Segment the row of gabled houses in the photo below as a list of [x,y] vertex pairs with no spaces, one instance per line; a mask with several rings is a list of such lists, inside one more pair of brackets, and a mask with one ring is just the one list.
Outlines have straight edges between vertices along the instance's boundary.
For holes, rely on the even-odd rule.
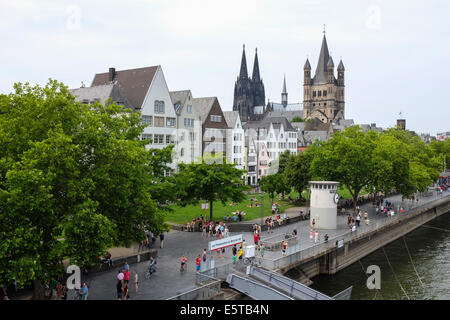
[[220,157],[230,163],[234,163],[236,167],[247,171],[245,178],[246,183],[253,186],[257,185],[260,178],[269,174],[270,163],[286,150],[296,155],[298,147],[297,131],[285,116],[274,115],[255,122],[242,122],[238,111],[223,111],[217,97],[194,97],[190,90],[170,91],[167,85],[161,65],[127,70],[118,70],[110,67],[107,73],[96,73],[90,87],[84,86],[71,90],[77,101],[86,104],[98,102],[104,104],[112,101],[136,112],[140,112],[145,127],[140,139],[148,141],[147,148],[163,148],[169,145],[174,145],[172,169],[176,169],[178,163],[188,163],[200,161],[202,157],[211,156]]

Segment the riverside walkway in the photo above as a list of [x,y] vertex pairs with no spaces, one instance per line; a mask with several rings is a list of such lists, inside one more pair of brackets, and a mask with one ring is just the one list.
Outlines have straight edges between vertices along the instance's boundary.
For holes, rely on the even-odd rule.
[[[157,272],[153,274],[149,280],[144,279],[144,274],[148,266],[148,260],[130,265],[132,276],[130,280],[130,293],[131,299],[149,299],[153,300],[166,299],[174,296],[195,286],[196,277],[195,258],[202,253],[204,248],[208,249],[208,242],[218,238],[204,238],[200,232],[185,232],[172,230],[166,234],[163,249],[159,249],[159,239],[155,244],[155,248],[158,249]],[[347,233],[347,216],[338,215],[338,226],[336,230],[320,231],[320,244],[316,244],[310,241],[309,236],[310,227],[309,220],[284,225],[274,229],[273,233],[262,232],[262,240],[277,235],[290,234],[295,226],[298,232],[296,245],[288,247],[288,255],[290,250],[313,250],[323,244],[323,237],[326,232],[329,236],[330,244],[333,239]],[[89,299],[115,299],[115,288],[117,272],[119,266],[115,266],[112,270],[97,274],[93,274],[82,278],[89,286]],[[421,197],[418,204],[407,200],[402,201],[401,196],[394,196],[386,199],[393,203],[397,215],[399,206],[404,207],[406,215],[408,210],[418,206],[422,206],[442,198],[450,196],[450,192],[439,195],[434,192],[430,197]],[[390,218],[375,214],[375,207],[371,204],[361,205],[361,210],[368,212],[371,222],[368,227],[361,220],[361,225],[358,229],[359,233],[372,229],[374,225],[381,226],[388,223]],[[215,266],[219,268],[232,263],[232,256],[231,249],[227,249],[224,258],[208,255],[208,261],[212,256],[215,262]],[[271,262],[281,258],[281,251],[270,251],[266,250],[264,258],[265,262],[270,264]],[[241,232],[247,244],[253,244],[253,233],[250,229],[248,232]],[[133,270],[139,274],[139,292],[135,294],[133,279]],[[180,274],[180,258],[184,254],[187,258],[187,270]],[[291,208],[285,212],[291,217],[298,216],[301,208]],[[253,223],[260,223],[260,219],[254,219]],[[230,224],[232,232],[234,225]],[[202,271],[207,265],[202,266]]]

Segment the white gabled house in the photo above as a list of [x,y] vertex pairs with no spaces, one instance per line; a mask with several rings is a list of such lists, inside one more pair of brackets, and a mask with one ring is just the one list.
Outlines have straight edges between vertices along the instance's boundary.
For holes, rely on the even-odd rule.
[[244,154],[245,150],[245,140],[244,131],[238,111],[228,111],[223,113],[229,128],[227,131],[227,163],[234,163],[238,169],[244,169],[245,163],[245,158]]
[[[135,111],[140,111],[142,115],[142,121],[146,126],[142,135],[142,140],[148,140],[147,149],[154,148],[161,149],[169,145],[176,145],[177,141],[177,117],[163,72],[161,66],[155,66],[117,71],[111,67],[107,73],[96,74],[92,83],[91,87],[99,86],[111,83],[116,84],[121,92],[129,101]],[[174,163],[171,167],[175,168]]]

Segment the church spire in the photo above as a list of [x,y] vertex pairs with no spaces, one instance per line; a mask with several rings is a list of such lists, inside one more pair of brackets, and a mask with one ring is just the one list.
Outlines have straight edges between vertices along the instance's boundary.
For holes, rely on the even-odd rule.
[[243,46],[243,50],[241,64],[239,78],[248,78],[247,66],[246,62],[245,47],[245,43]]
[[327,64],[329,60],[329,53],[325,34],[324,32],[321,49],[314,79],[314,83],[317,84],[322,84],[327,83]]
[[283,88],[282,95],[281,93],[282,104],[284,107],[285,109],[288,103],[288,94],[286,88],[286,81],[285,76],[284,74]]
[[255,82],[259,82],[260,80],[260,76],[259,65],[258,60],[257,49],[256,47],[255,53],[255,57],[253,69],[252,80]]

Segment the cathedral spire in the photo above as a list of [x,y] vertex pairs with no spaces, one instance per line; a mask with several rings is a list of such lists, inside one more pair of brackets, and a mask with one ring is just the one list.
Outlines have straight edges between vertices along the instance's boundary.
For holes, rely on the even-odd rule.
[[322,84],[327,83],[327,64],[329,60],[329,53],[325,34],[324,32],[321,49],[314,79],[314,83],[317,84]]
[[245,47],[245,43],[243,46],[243,50],[241,64],[239,78],[248,78],[247,66],[246,62]]
[[258,60],[257,49],[256,47],[255,53],[255,57],[253,69],[252,80],[256,82],[260,81],[260,76],[259,65]]
[[286,107],[288,103],[288,94],[286,88],[286,81],[285,76],[284,74],[283,89],[281,96],[282,101],[282,105],[286,108]]

